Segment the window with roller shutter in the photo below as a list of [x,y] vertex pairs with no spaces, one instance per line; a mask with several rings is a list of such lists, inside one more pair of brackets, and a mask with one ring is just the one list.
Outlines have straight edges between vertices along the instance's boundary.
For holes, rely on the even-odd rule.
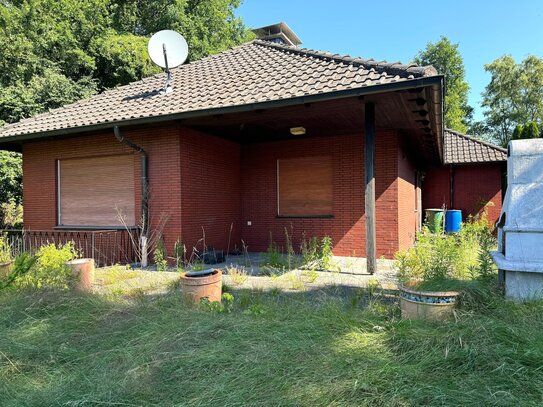
[[331,217],[333,213],[332,203],[333,187],[333,169],[331,156],[321,156],[317,157],[309,157],[282,159],[277,160],[278,216],[293,217]]
[[124,224],[119,217],[120,212],[123,216],[127,226],[135,226],[134,158],[133,154],[59,160],[57,164],[58,186],[58,226],[119,227]]

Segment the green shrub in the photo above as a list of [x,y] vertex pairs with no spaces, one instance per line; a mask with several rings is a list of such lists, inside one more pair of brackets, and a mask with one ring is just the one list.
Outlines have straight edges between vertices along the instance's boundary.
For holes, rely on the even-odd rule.
[[276,268],[281,269],[286,267],[286,265],[282,255],[279,251],[277,244],[274,241],[272,235],[270,231],[270,242],[267,249],[264,260],[264,264]]
[[163,271],[167,270],[168,264],[166,257],[166,255],[164,243],[162,239],[159,239],[158,241],[153,255],[154,261],[158,271]]
[[412,248],[396,253],[395,258],[395,265],[401,282],[426,282],[448,280],[462,280],[484,276],[491,274],[495,269],[489,252],[497,245],[484,210],[481,216],[473,218],[462,224],[461,231],[457,234],[446,234],[441,231],[433,233],[425,226],[418,235],[416,244]]
[[332,267],[333,247],[332,240],[329,236],[325,236],[320,240],[316,237],[312,237],[308,240],[306,239],[304,234],[300,247],[300,251],[302,258],[302,264],[304,268],[328,271]]
[[9,273],[4,280],[0,280],[0,289],[5,289],[12,285],[19,279],[28,274],[36,264],[38,259],[37,256],[33,256],[28,253],[22,253],[15,258],[13,268]]
[[27,274],[16,281],[19,286],[27,286],[39,288],[44,287],[67,288],[71,279],[71,272],[66,262],[78,257],[78,254],[73,242],[69,242],[62,246],[57,247],[54,243],[41,247],[37,253],[37,262]]

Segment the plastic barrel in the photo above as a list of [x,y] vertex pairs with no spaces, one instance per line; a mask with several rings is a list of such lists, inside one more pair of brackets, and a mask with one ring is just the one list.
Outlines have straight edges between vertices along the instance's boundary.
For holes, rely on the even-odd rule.
[[461,210],[447,210],[445,216],[445,231],[448,233],[455,233],[460,232],[461,225],[462,219],[462,215]]
[[426,224],[431,232],[435,233],[443,229],[443,225],[444,211],[441,209],[425,209],[426,217]]

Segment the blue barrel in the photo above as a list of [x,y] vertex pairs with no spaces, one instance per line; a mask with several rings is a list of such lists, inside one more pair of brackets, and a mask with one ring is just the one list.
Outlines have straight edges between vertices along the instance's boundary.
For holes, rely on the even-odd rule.
[[462,215],[461,210],[447,210],[445,216],[445,231],[448,233],[455,233],[460,232],[461,225],[462,221]]

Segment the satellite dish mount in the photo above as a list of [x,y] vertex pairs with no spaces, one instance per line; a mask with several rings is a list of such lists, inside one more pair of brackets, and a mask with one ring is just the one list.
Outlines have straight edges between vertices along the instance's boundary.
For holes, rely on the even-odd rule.
[[178,33],[172,30],[163,30],[154,34],[149,41],[148,48],[148,52],[151,59],[155,64],[163,68],[166,74],[166,78],[164,87],[161,91],[161,95],[173,92],[172,81],[172,75],[169,67],[174,68],[184,63],[188,55],[188,46],[186,40]]

